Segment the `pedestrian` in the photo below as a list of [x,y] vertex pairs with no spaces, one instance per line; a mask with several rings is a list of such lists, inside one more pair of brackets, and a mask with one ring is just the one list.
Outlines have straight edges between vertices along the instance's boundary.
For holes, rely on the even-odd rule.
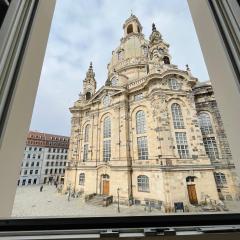
[[40,190],[41,193],[43,189],[43,185],[41,185]]
[[68,197],[68,201],[70,201],[71,191],[69,189]]

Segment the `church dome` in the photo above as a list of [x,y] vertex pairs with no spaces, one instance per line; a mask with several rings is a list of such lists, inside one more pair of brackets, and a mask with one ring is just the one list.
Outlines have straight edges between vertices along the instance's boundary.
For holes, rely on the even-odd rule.
[[137,65],[142,62],[142,63],[147,61],[148,49],[148,42],[144,37],[142,33],[142,27],[138,19],[135,15],[131,15],[125,22],[123,25],[124,35],[124,36],[121,40],[120,44],[113,52],[111,60],[108,66],[109,74],[110,74],[115,70],[120,72],[128,66],[128,67],[132,66]]

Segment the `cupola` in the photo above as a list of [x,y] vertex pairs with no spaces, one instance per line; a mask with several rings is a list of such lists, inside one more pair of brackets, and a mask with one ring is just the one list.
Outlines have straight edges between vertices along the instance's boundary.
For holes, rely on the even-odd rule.
[[123,25],[124,33],[124,37],[128,36],[127,35],[133,34],[135,34],[133,33],[138,34],[142,33],[142,27],[138,19],[135,15],[131,14],[131,16],[127,19]]

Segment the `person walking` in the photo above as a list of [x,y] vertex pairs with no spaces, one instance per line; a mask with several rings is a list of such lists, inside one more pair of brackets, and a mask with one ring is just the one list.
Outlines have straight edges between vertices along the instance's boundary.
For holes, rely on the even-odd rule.
[[40,190],[41,193],[43,189],[43,185],[41,185]]

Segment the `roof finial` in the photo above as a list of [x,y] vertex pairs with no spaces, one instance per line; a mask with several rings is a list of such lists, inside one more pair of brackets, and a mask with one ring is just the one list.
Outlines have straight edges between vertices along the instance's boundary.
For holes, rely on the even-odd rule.
[[92,69],[92,62],[91,60],[89,68]]
[[154,23],[152,23],[152,31],[156,31],[156,27]]
[[190,68],[188,64],[186,64],[186,70],[189,71],[190,71]]
[[130,11],[131,16],[133,16],[133,12],[131,8]]

